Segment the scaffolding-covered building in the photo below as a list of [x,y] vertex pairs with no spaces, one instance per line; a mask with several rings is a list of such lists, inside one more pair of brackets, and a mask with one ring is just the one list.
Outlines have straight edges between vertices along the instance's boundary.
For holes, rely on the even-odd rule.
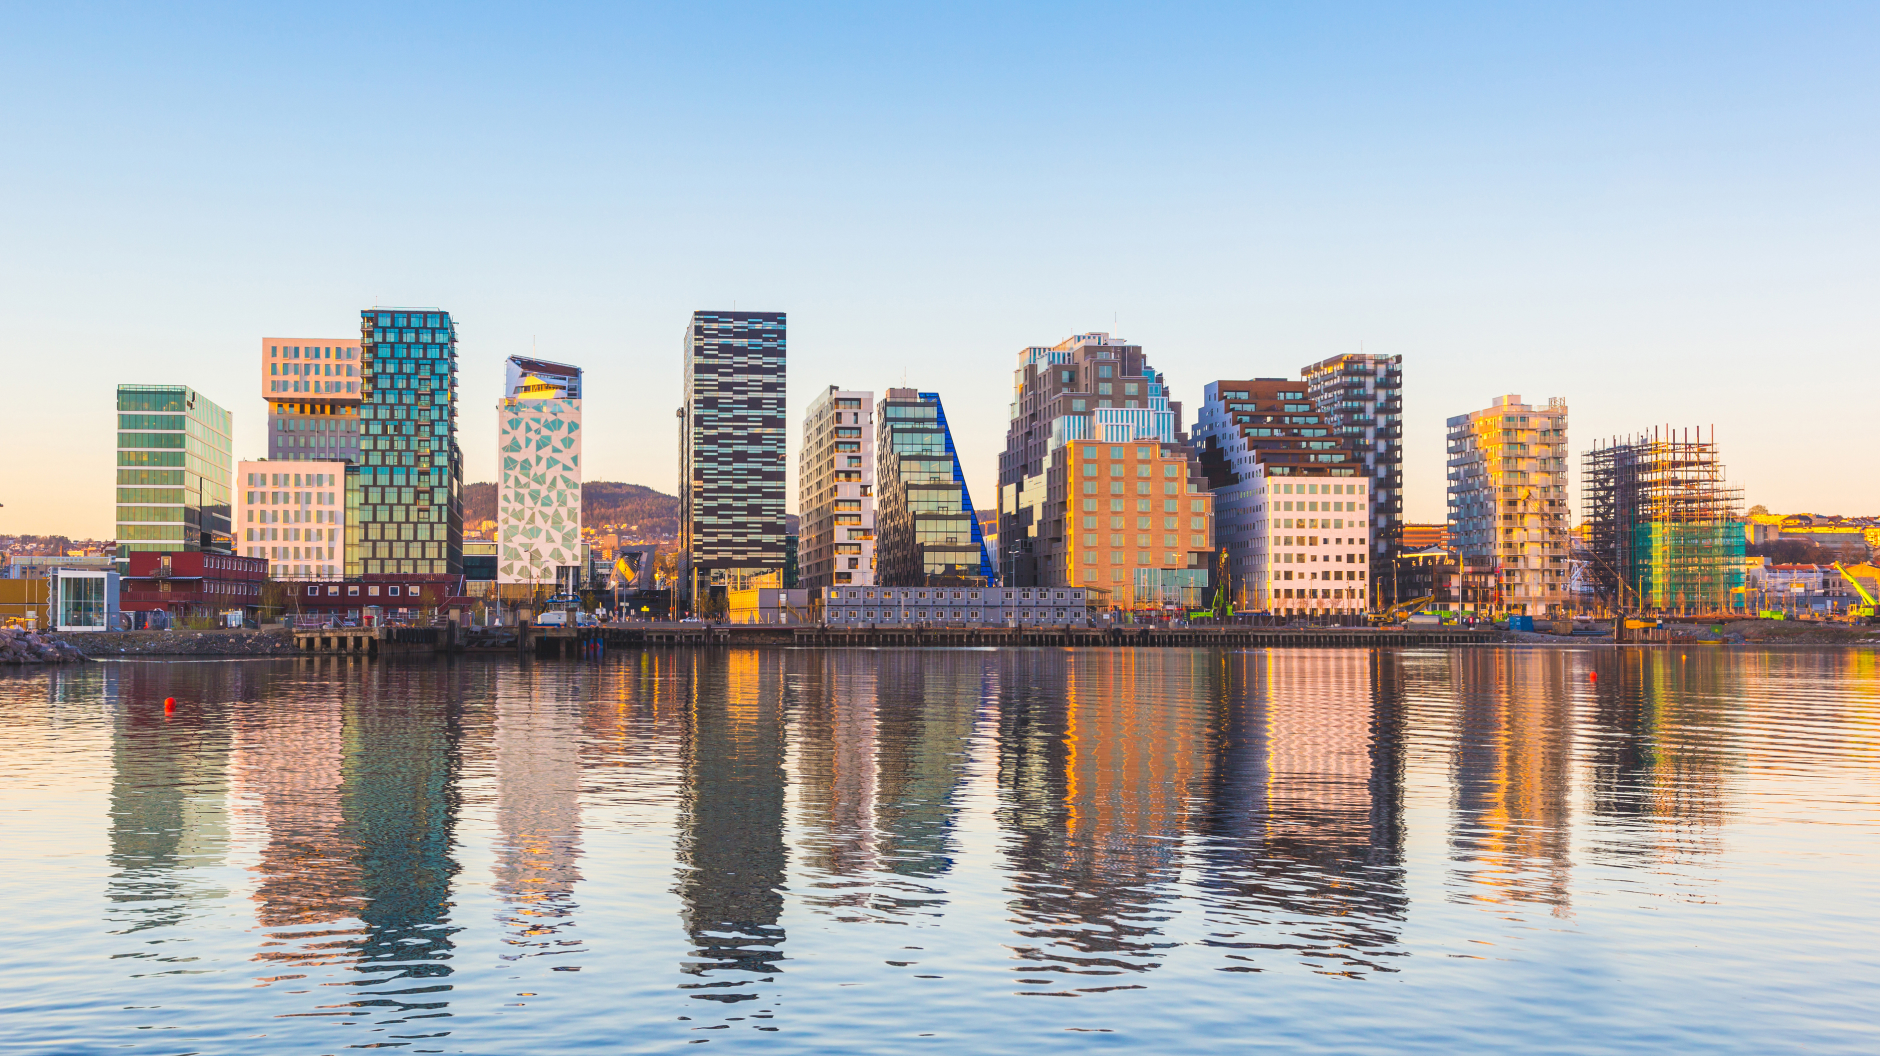
[[1742,523],[1740,490],[1727,485],[1714,438],[1704,441],[1702,429],[1672,432],[1669,428],[1596,446],[1583,455],[1583,496],[1588,515],[1588,568],[1602,603],[1622,609],[1711,613],[1733,608],[1744,582],[1745,538]]

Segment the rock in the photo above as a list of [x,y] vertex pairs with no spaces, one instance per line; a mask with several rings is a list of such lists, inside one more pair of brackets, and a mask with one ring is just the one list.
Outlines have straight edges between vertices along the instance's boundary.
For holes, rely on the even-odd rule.
[[29,632],[17,627],[0,629],[0,663],[18,664],[37,663],[64,663],[81,661],[86,658],[75,648],[58,637]]

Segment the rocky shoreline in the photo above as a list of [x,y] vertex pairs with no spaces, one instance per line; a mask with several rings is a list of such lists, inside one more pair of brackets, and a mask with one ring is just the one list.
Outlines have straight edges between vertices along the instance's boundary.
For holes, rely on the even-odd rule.
[[87,658],[153,656],[221,656],[264,657],[301,655],[286,632],[242,630],[173,630],[105,632],[70,636],[68,641]]
[[86,659],[79,650],[61,638],[30,632],[20,628],[0,628],[0,664],[29,664],[78,662]]

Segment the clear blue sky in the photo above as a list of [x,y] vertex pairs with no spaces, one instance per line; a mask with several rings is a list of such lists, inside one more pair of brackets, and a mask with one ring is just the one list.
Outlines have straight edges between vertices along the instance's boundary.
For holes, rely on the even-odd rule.
[[1658,423],[1717,425],[1732,478],[1772,509],[1880,513],[1872,456],[1880,259],[1876,159],[1880,6],[1707,4],[752,5],[159,7],[11,3],[0,15],[0,342],[6,381],[0,531],[110,534],[114,384],[187,382],[236,412],[238,458],[263,450],[254,358],[261,335],[347,335],[367,304],[444,305],[461,321],[468,479],[491,480],[500,359],[526,349],[588,367],[588,475],[674,490],[680,331],[691,309],[737,305],[790,312],[792,430],[817,389],[907,384],[944,393],[979,503],[989,504],[1017,349],[1100,328],[1141,343],[1191,408],[1207,379],[1279,374],[1360,347],[1405,356],[1408,515],[1442,517],[1442,420],[1508,392],[1572,402],[1573,445]]

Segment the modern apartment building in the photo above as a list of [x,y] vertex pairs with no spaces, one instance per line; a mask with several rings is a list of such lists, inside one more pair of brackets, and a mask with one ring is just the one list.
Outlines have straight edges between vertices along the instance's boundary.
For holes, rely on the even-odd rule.
[[1376,565],[1370,525],[1372,481],[1359,449],[1361,437],[1340,434],[1301,381],[1277,377],[1209,382],[1194,427],[1194,442],[1214,493],[1218,544],[1226,552],[1230,595],[1237,608],[1283,616],[1354,617],[1368,609]]
[[1046,468],[1045,501],[1034,540],[1034,560],[1044,587],[1086,587],[1093,595],[1093,604],[1126,609],[1175,607],[1190,609],[1205,603],[1214,549],[1213,500],[1201,465],[1188,445],[1153,441],[1117,443],[1086,439],[1069,441],[1052,453]]
[[1019,352],[1006,443],[999,465],[999,574],[1004,585],[1022,587],[1044,585],[1038,531],[1044,519],[1043,506],[1049,501],[1047,480],[1055,453],[1074,440],[1097,440],[1106,443],[1150,442],[1164,444],[1182,443],[1181,404],[1169,400],[1164,378],[1148,365],[1141,347],[1103,333],[1077,334],[1054,346],[1034,346]]
[[372,308],[361,311],[359,464],[346,474],[346,576],[385,574],[462,574],[462,455],[456,441],[457,335],[451,314],[436,308]]
[[872,391],[844,390],[832,385],[811,404],[805,417],[799,468],[798,585],[812,589],[837,585],[872,585],[876,582],[874,398]]
[[231,553],[232,415],[185,385],[120,385],[117,389],[116,535],[118,572],[126,573],[131,552],[169,551]]
[[[1401,537],[1402,506],[1402,357],[1359,354],[1335,356],[1302,369],[1309,399],[1333,435],[1352,441],[1355,464],[1363,466],[1369,506],[1367,521],[1371,527],[1369,565],[1388,570],[1405,545]],[[1372,577],[1372,604],[1380,607],[1392,602],[1385,594],[1389,576]]]
[[497,408],[499,479],[497,487],[497,583],[556,584],[558,568],[581,564],[582,440],[581,368],[517,355],[506,360],[504,395]]
[[1488,408],[1448,419],[1448,484],[1449,538],[1460,557],[1463,573],[1463,604],[1477,611],[1501,610],[1541,615],[1567,603],[1569,582],[1568,409],[1564,399],[1553,398],[1543,407],[1528,406],[1517,394],[1497,397]]
[[267,458],[272,461],[358,460],[360,445],[359,411],[363,381],[362,345],[358,338],[289,338],[269,337],[262,340],[261,372],[262,394],[269,404]]
[[939,394],[903,388],[889,389],[877,408],[877,584],[899,587],[991,585],[994,574]]
[[337,460],[316,462],[257,460],[238,463],[235,494],[235,551],[239,556],[267,559],[269,577],[278,580],[339,579],[344,574],[346,527],[345,486],[349,463]]
[[782,569],[785,562],[786,415],[786,314],[781,312],[699,311],[693,313],[684,337],[684,401],[678,412],[680,431],[679,578],[693,611],[698,611],[701,590],[742,586],[749,578]]

